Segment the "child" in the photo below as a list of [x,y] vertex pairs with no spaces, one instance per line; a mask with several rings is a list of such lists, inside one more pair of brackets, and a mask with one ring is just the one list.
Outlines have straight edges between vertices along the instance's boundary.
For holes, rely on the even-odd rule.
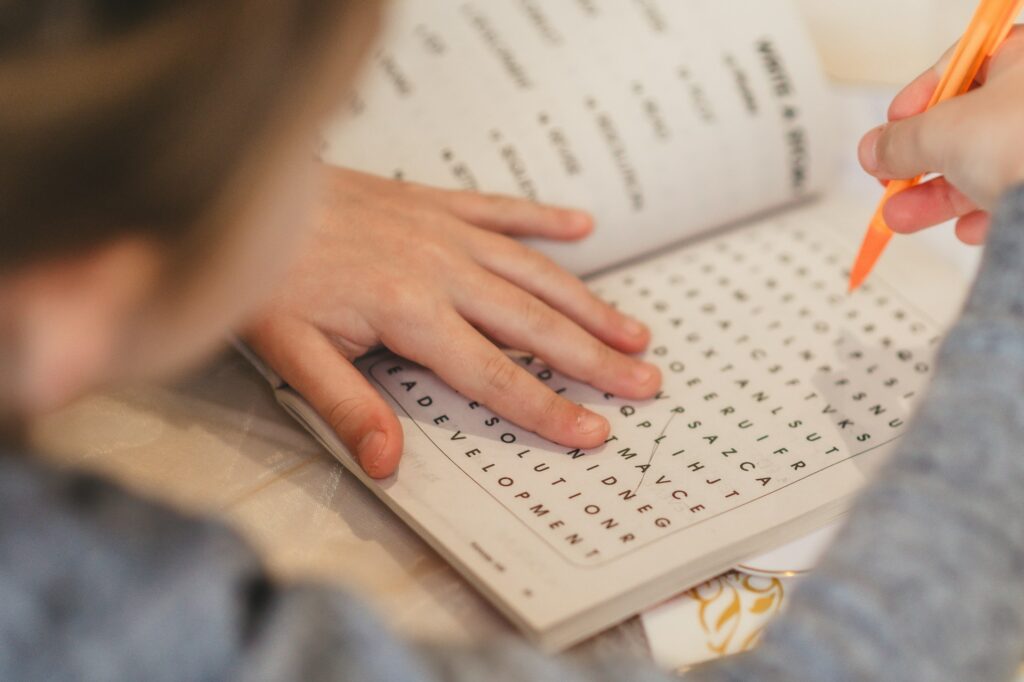
[[[316,222],[305,216],[317,175],[308,150],[331,85],[346,82],[376,23],[376,2],[225,0],[219,3],[155,0],[27,0],[0,4],[0,273],[0,414],[21,417],[43,412],[100,383],[172,371],[202,355],[289,271],[250,326],[252,343],[318,406],[376,476],[394,469],[400,447],[392,417],[344,361],[380,341],[436,367],[451,383],[546,436],[584,446],[608,428],[513,373],[479,332],[550,355],[567,335],[585,345],[583,357],[550,358],[564,370],[624,395],[641,397],[656,389],[657,375],[620,352],[642,349],[647,334],[589,296],[578,283],[497,232],[578,239],[590,225],[574,212],[406,186],[344,172],[332,176]],[[552,661],[514,642],[468,650],[406,646],[393,639],[351,598],[320,586],[275,584],[241,541],[217,524],[180,516],[90,477],[50,472],[12,446],[0,456],[0,679],[8,680],[664,680],[670,678],[637,662]],[[1024,461],[1017,449],[1024,435],[1024,293],[1024,190],[1014,190],[992,224],[990,251],[964,319],[951,334],[923,411],[881,480],[866,492],[837,544],[769,630],[759,651],[691,672],[690,680],[1002,680],[1012,675],[1024,640]],[[1024,80],[1015,40],[992,66],[986,86],[948,107],[895,123],[863,144],[865,166],[884,177],[923,170],[945,170],[952,183],[921,190],[949,200],[946,208],[987,207],[1024,178],[1015,147],[1023,133],[1014,103]],[[958,121],[980,121],[999,144],[962,145],[947,129]],[[902,200],[906,230],[941,217],[920,197]],[[896,116],[915,113],[935,74],[922,77],[893,105]],[[451,345],[472,361],[462,368],[445,364]],[[300,225],[319,224],[310,242],[296,248]]]
[[[402,451],[402,431],[390,408],[349,363],[380,342],[434,370],[452,386],[510,420],[569,447],[595,447],[609,435],[607,420],[556,394],[511,360],[489,338],[535,353],[563,372],[626,398],[652,398],[661,383],[658,368],[627,355],[644,349],[650,333],[592,295],[583,284],[509,236],[579,240],[593,228],[588,215],[512,199],[430,189],[312,165],[311,121],[337,100],[344,74],[321,75],[304,65],[339,59],[320,45],[299,49],[316,12],[241,8],[253,23],[291,20],[282,33],[216,16],[193,35],[186,35],[199,9],[167,10],[173,16],[128,32],[160,3],[63,2],[11,4],[5,100],[11,118],[0,134],[15,203],[3,220],[10,233],[2,257],[6,265],[30,258],[48,244],[47,257],[106,242],[73,270],[56,264],[66,294],[55,303],[45,297],[56,289],[26,291],[24,319],[18,330],[25,350],[16,382],[22,404],[38,411],[59,403],[103,373],[116,352],[119,374],[181,361],[196,347],[208,345],[259,297],[300,243],[305,247],[283,287],[250,326],[249,341],[283,377],[306,395],[373,476],[391,475]],[[115,319],[141,302],[92,295],[91,285],[126,291],[125,282],[91,281],[106,260],[124,264],[164,298],[156,332],[122,328]],[[185,320],[187,292],[171,291],[166,275],[198,274],[212,304]],[[189,225],[194,233],[170,264],[146,242],[181,242]],[[255,252],[258,241],[218,227],[226,222],[276,234]],[[172,360],[132,354],[157,338],[163,349],[178,351]],[[310,221],[303,205],[320,185],[313,176],[326,180],[319,211]],[[44,42],[64,40],[82,54],[63,54]],[[218,29],[233,29],[236,43],[220,43]],[[252,139],[272,140],[277,147],[245,144]],[[58,226],[40,240],[36,226]],[[320,227],[304,240],[303,222]],[[116,229],[139,239],[110,239]],[[100,299],[118,310],[93,308]],[[224,66],[202,73],[215,59]],[[180,338],[188,326],[196,341]],[[242,275],[245,261],[256,276]],[[229,304],[231,318],[216,309]]]

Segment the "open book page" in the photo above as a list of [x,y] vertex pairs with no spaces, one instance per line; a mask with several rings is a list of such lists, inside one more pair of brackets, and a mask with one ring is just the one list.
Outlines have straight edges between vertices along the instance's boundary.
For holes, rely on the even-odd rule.
[[687,237],[814,193],[826,185],[833,162],[828,95],[815,55],[794,7],[786,0],[732,3],[709,0],[554,0],[403,0],[394,3],[390,26],[352,109],[327,132],[324,159],[339,165],[440,186],[506,193],[594,211],[600,226],[584,247],[544,244],[540,247],[577,274],[590,273]]
[[613,435],[603,447],[589,451],[566,450],[518,428],[455,393],[424,368],[387,354],[364,359],[362,369],[394,406],[405,428],[406,448],[399,474],[383,483],[370,482],[324,426],[289,388],[279,392],[282,402],[308,424],[332,450],[388,504],[469,577],[526,632],[553,649],[577,641],[735,565],[738,561],[804,534],[836,517],[905,428],[917,395],[927,383],[939,337],[957,311],[964,289],[954,271],[907,242],[898,241],[871,281],[854,295],[846,295],[846,269],[852,257],[846,231],[860,225],[866,207],[835,199],[782,213],[591,279],[592,288],[650,326],[654,337],[646,358],[662,367],[663,393],[649,402],[626,402],[555,374],[534,359],[521,358],[523,365],[558,392],[610,418]]

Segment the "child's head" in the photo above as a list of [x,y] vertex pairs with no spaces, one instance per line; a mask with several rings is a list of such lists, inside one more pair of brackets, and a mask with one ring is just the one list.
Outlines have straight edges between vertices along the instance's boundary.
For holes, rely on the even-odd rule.
[[0,414],[27,414],[52,408],[101,381],[154,374],[180,367],[214,345],[274,281],[306,227],[309,204],[317,186],[313,163],[316,124],[341,95],[376,28],[380,3],[370,0],[16,0],[0,3],[0,241]]

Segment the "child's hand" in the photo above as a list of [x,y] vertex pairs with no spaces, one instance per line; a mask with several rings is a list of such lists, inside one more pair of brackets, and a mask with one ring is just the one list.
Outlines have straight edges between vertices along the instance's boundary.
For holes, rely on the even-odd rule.
[[281,292],[250,327],[247,340],[269,365],[313,404],[371,476],[384,477],[395,471],[402,451],[402,432],[389,406],[350,363],[379,343],[431,369],[468,399],[478,401],[505,418],[565,446],[587,448],[599,445],[609,435],[608,421],[559,396],[506,356],[495,343],[534,353],[558,370],[608,392],[635,400],[653,397],[660,385],[659,370],[624,354],[641,351],[649,343],[649,330],[595,298],[580,281],[509,236],[533,236],[559,240],[580,240],[592,231],[592,221],[586,214],[542,206],[522,200],[432,189],[332,168],[319,227],[307,251],[290,274]]
[[923,173],[941,173],[943,177],[936,178],[894,196],[884,208],[884,217],[894,231],[907,234],[957,217],[956,235],[967,244],[979,244],[984,241],[989,225],[989,211],[1003,192],[1024,180],[1024,33],[1018,27],[981,73],[975,89],[966,95],[947,101],[922,114],[952,54],[952,49],[937,64],[908,85],[894,100],[889,111],[890,123],[873,130],[862,139],[859,149],[861,163],[868,172],[881,179],[911,178]]

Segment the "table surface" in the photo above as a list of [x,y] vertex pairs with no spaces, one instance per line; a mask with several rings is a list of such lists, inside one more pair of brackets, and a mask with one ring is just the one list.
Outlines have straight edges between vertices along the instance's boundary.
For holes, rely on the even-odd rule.
[[[507,621],[440,557],[286,415],[274,401],[268,385],[241,357],[229,351],[197,374],[171,387],[141,386],[97,393],[35,423],[30,430],[31,443],[51,462],[98,472],[150,496],[189,510],[218,516],[239,531],[257,548],[274,574],[286,579],[309,578],[340,586],[364,597],[395,630],[406,635],[434,640],[466,642],[515,633]],[[583,646],[620,647],[634,654],[647,654],[641,627],[635,619]]]

